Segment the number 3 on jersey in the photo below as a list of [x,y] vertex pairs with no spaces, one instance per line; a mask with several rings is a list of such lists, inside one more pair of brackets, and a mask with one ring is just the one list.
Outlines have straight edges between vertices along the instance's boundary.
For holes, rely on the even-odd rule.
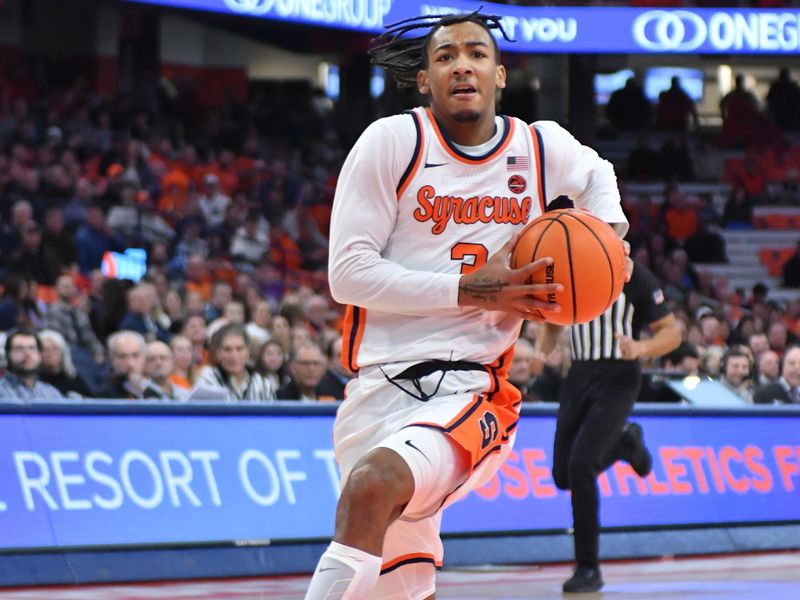
[[462,261],[460,273],[466,275],[473,273],[485,264],[488,259],[488,249],[482,244],[461,242],[455,245],[451,249],[451,260]]

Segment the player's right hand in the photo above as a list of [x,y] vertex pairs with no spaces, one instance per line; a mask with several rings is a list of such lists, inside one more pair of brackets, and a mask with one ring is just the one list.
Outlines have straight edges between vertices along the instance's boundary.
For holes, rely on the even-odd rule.
[[515,234],[506,244],[481,267],[473,273],[461,276],[458,300],[460,306],[472,306],[494,311],[504,311],[529,320],[542,321],[541,311],[559,312],[562,308],[557,303],[544,300],[548,293],[562,292],[563,286],[559,283],[531,283],[530,279],[533,274],[545,268],[553,262],[551,257],[544,257],[517,269],[512,269],[510,265],[511,254],[520,234]]

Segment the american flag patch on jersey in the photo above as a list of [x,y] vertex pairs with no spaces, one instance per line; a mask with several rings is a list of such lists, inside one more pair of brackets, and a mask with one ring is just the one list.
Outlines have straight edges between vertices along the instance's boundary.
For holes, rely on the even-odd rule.
[[662,290],[660,289],[659,289],[654,292],[653,293],[653,299],[655,304],[660,304],[664,302],[665,301],[665,297]]
[[507,171],[520,170],[526,170],[529,166],[529,160],[527,156],[507,156]]

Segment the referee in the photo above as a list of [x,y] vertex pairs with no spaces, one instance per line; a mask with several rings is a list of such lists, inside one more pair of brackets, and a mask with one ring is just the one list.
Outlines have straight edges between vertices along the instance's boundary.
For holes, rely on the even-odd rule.
[[[563,584],[563,592],[596,592],[603,584],[598,559],[599,524],[599,502],[596,477],[618,459],[625,459],[642,478],[652,469],[652,459],[644,444],[641,426],[628,421],[641,384],[641,367],[638,359],[658,357],[679,346],[681,335],[676,319],[667,306],[658,280],[646,267],[634,261],[633,273],[616,302],[605,313],[589,323],[572,326],[570,344],[573,362],[560,389],[553,459],[553,479],[558,488],[571,490],[576,567],[573,576]],[[539,350],[545,351],[558,328],[547,325]],[[646,324],[654,334],[650,339],[639,339],[640,330]]]

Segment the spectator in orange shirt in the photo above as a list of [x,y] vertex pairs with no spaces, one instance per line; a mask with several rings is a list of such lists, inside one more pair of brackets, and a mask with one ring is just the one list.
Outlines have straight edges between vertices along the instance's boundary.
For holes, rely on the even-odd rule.
[[666,198],[667,208],[665,214],[665,219],[668,233],[674,240],[683,241],[697,231],[698,223],[697,211],[688,202],[686,198],[677,185],[671,184],[666,191]]

